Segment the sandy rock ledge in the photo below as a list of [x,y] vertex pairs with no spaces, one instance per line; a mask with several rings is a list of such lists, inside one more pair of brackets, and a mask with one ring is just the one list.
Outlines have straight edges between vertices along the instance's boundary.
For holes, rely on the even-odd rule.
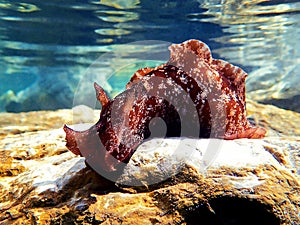
[[103,178],[85,165],[84,158],[76,157],[65,148],[64,133],[61,128],[62,123],[72,120],[72,111],[37,112],[33,115],[38,118],[46,118],[47,114],[57,123],[41,123],[42,129],[35,129],[31,117],[33,113],[22,114],[2,114],[6,121],[16,121],[18,117],[22,117],[22,123],[8,129],[7,125],[0,128],[0,224],[190,224],[203,224],[208,225],[229,224],[278,225],[289,224],[296,225],[300,224],[300,155],[300,138],[296,131],[291,135],[291,128],[300,115],[286,112],[285,118],[291,118],[290,125],[286,123],[287,128],[278,132],[276,126],[267,126],[275,121],[275,117],[271,123],[266,114],[269,110],[276,115],[276,109],[268,109],[268,106],[258,105],[264,109],[264,115],[253,114],[253,120],[264,125],[272,135],[261,140],[253,140],[243,139],[231,141],[182,139],[154,139],[141,145],[115,184]]

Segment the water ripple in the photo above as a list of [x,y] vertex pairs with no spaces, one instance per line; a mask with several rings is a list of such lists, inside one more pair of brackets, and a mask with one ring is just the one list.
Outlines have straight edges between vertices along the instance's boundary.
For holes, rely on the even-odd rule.
[[[113,63],[103,64],[108,71],[113,70],[116,65],[136,60],[135,56],[125,55],[132,50],[139,52],[154,52],[160,50],[155,46],[149,50],[140,46],[127,45],[125,50],[121,44],[130,43],[139,40],[159,40],[178,43],[191,38],[199,39],[207,43],[213,50],[214,57],[223,58],[240,66],[250,73],[247,80],[247,90],[251,97],[257,100],[294,98],[300,92],[299,79],[300,45],[298,40],[300,35],[300,2],[291,0],[279,1],[256,0],[252,1],[244,0],[199,0],[183,1],[177,0],[167,1],[159,0],[154,2],[149,0],[89,0],[44,1],[32,0],[27,2],[7,1],[0,2],[0,83],[6,85],[0,85],[0,96],[5,93],[9,96],[18,95],[21,89],[28,88],[26,93],[35,92],[34,88],[30,89],[28,84],[38,81],[42,84],[64,82],[59,84],[62,90],[69,91],[66,96],[72,96],[79,78],[91,63],[104,53],[114,51],[119,48],[125,53],[117,52],[125,59]],[[129,71],[127,75],[122,74],[122,82],[130,77]],[[168,46],[158,46],[164,49]],[[52,97],[56,93],[49,93]],[[4,101],[9,102],[9,98]]]
[[0,9],[12,10],[15,11],[23,13],[29,13],[33,12],[41,10],[40,9],[40,8],[33,4],[23,3],[0,3]]

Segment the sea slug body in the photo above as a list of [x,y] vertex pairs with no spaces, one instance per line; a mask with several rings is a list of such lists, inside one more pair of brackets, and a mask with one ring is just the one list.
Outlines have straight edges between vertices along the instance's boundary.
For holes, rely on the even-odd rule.
[[[263,138],[266,132],[264,128],[253,126],[246,118],[245,83],[246,74],[242,69],[222,60],[213,59],[210,50],[206,44],[197,40],[189,40],[180,44],[174,44],[169,47],[170,53],[170,58],[168,62],[155,68],[144,68],[137,71],[126,86],[126,90],[111,100],[103,89],[95,83],[96,96],[102,106],[99,121],[88,130],[79,132],[72,129],[65,125],[64,129],[66,133],[67,148],[76,155],[82,155],[90,157],[90,161],[100,161],[101,167],[106,170],[114,170],[117,162],[127,163],[137,147],[147,138],[154,137],[155,133],[149,127],[154,118],[159,117],[165,122],[167,128],[165,137],[183,137],[232,139],[243,138]],[[114,159],[112,163],[112,155]]]

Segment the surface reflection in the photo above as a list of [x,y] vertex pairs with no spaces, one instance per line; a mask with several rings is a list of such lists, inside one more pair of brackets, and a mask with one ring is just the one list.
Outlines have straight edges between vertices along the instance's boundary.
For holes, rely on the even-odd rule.
[[37,6],[33,4],[23,3],[15,3],[3,2],[1,3],[0,4],[0,8],[5,9],[11,10],[19,12],[26,13],[32,12],[40,10]]
[[139,7],[140,1],[138,0],[100,0],[100,2],[92,2],[96,4],[100,4],[113,7],[119,9],[131,9]]
[[116,22],[121,23],[129,21],[138,20],[139,18],[139,14],[135,12],[122,11],[110,10],[105,11],[101,10],[103,11],[97,11],[95,12],[99,19],[100,19],[106,22]]
[[[256,100],[270,103],[300,111],[299,87],[299,43],[300,3],[296,1],[267,1],[259,0],[251,1],[215,0],[211,1],[199,0],[184,1],[174,0],[163,1],[135,0],[93,0],[88,2],[80,0],[53,1],[49,2],[33,0],[22,2],[12,0],[0,2],[0,111],[23,111],[72,107],[74,94],[81,78],[85,75],[87,68],[103,54],[113,52],[124,44],[144,40],[158,40],[177,43],[193,38],[202,40],[211,47],[216,58],[223,58],[244,68],[249,74],[247,85],[248,96]],[[95,75],[95,79],[105,80],[107,76],[121,62],[135,65],[127,72],[121,73],[120,80],[113,80],[107,81],[109,87],[116,88],[115,92],[121,91],[134,70],[142,66],[142,63],[133,63],[136,57],[128,55],[121,59],[122,53],[118,50],[118,56],[108,64],[103,62],[104,68]],[[154,46],[150,47],[135,46],[134,50],[148,52],[158,47]],[[132,46],[128,45],[121,50],[129,53]]]

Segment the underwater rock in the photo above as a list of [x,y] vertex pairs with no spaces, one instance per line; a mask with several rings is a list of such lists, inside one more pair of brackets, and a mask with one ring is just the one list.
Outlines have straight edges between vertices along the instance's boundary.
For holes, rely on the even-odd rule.
[[[264,67],[256,71],[252,72],[247,84],[248,92],[250,98],[256,101],[266,104],[270,104],[275,105],[281,108],[292,110],[300,113],[300,96],[299,73],[300,65],[296,63],[294,65],[290,65],[285,69],[281,68],[279,63],[272,68],[268,67]],[[273,79],[277,76],[275,75],[279,76],[275,79]]]
[[[6,125],[1,127],[0,158],[0,224],[28,224],[32,223],[49,224],[110,224],[114,223],[133,224],[196,224],[200,221],[204,224],[244,224],[245,220],[249,224],[296,225],[300,223],[299,216],[300,187],[299,180],[299,166],[300,132],[291,135],[295,120],[300,119],[299,114],[255,103],[250,101],[248,105],[252,120],[269,131],[268,124],[281,123],[275,119],[284,120],[280,131],[273,125],[271,137],[255,140],[250,139],[222,140],[213,159],[204,155],[209,139],[197,140],[197,145],[191,145],[193,139],[184,139],[178,149],[178,139],[166,139],[165,145],[161,144],[162,139],[156,138],[139,147],[129,162],[118,182],[118,187],[114,183],[101,177],[86,166],[83,158],[74,155],[66,149],[63,130],[57,127],[56,121],[72,123],[72,110],[35,112],[16,114],[2,113],[0,117],[6,121]],[[18,129],[17,120],[23,121],[18,132],[3,132],[9,123],[15,123],[15,129]],[[40,130],[33,130],[35,120],[39,122],[37,118],[44,118],[51,114]],[[135,182],[140,178],[137,186],[129,186],[125,184]],[[159,174],[163,174],[163,180],[158,183]],[[200,160],[204,158],[209,159],[208,164]]]
[[[153,139],[144,143],[138,147],[137,152],[125,167],[124,171],[115,184],[120,187],[130,187],[139,190],[148,188],[152,185],[156,185],[181,172],[184,167],[191,167],[200,174],[208,175],[213,171],[217,171],[228,170],[233,171],[237,170],[241,172],[245,169],[247,171],[252,171],[248,168],[273,167],[279,170],[285,170],[289,168],[291,172],[300,175],[300,170],[299,157],[297,157],[297,148],[300,146],[292,141],[287,141],[269,138],[261,140],[250,140],[246,139],[230,141],[226,140],[208,139],[172,138],[174,139]],[[256,174],[249,173],[240,179],[234,175],[228,175],[228,182],[234,183],[236,188],[252,188],[263,184],[263,179]]]

